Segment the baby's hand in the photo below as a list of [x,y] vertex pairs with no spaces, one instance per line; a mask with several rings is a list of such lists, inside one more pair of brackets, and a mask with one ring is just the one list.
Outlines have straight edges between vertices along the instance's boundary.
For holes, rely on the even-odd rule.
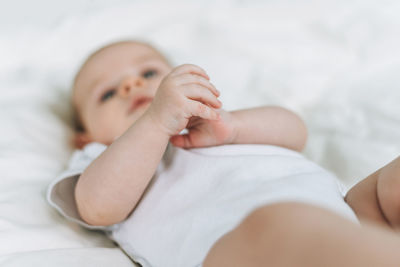
[[215,120],[219,119],[219,113],[213,108],[220,108],[222,104],[217,98],[220,94],[209,81],[208,75],[198,66],[189,64],[185,64],[177,67],[170,72],[162,81],[153,100],[146,113],[169,137],[177,134],[186,128],[190,118],[195,116],[209,120]]
[[234,125],[234,121],[233,117],[231,113],[221,109],[219,109],[220,119],[218,120],[209,120],[198,117],[194,117],[190,119],[188,125],[187,124],[188,133],[183,135],[176,135],[170,138],[170,142],[174,145],[180,147],[187,148],[202,147],[213,146],[232,143],[235,137],[236,129]]

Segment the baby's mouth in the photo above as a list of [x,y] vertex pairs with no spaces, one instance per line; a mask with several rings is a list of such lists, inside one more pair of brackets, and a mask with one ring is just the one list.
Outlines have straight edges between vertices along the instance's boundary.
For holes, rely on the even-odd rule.
[[154,99],[151,97],[145,96],[141,96],[133,100],[131,105],[128,110],[128,114],[132,113],[134,111],[139,108],[143,107],[152,101]]

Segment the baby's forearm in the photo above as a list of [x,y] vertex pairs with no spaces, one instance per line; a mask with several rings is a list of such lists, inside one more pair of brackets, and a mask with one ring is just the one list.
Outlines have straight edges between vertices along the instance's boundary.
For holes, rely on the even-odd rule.
[[300,118],[300,117],[285,108],[272,106],[264,106],[255,108],[233,111],[232,113],[237,129],[235,138],[233,143],[248,144],[267,144],[285,147],[293,150],[300,151],[304,148],[307,138],[307,129],[305,123]]
[[135,207],[152,177],[165,151],[169,138],[165,133],[159,130],[149,117],[142,116],[119,138],[114,142],[95,160],[89,166],[80,177],[76,185],[75,194],[76,201],[80,215],[88,223],[94,225],[109,225],[123,221]]

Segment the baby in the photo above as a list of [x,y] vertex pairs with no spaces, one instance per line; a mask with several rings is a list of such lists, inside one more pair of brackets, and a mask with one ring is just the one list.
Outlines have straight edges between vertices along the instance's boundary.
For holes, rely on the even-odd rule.
[[294,113],[284,108],[269,106],[227,112],[223,108],[219,99],[220,93],[210,81],[208,74],[196,65],[186,64],[173,68],[162,54],[149,44],[133,41],[124,41],[110,44],[93,53],[85,62],[75,77],[72,99],[76,114],[77,128],[75,143],[77,147],[67,169],[48,188],[48,201],[66,217],[90,229],[100,229],[121,246],[134,261],[144,266],[176,267],[201,266],[209,267],[234,266],[400,266],[400,238],[391,230],[400,227],[400,157],[369,176],[354,187],[344,197],[336,177],[300,154],[306,143],[307,131],[303,121]]

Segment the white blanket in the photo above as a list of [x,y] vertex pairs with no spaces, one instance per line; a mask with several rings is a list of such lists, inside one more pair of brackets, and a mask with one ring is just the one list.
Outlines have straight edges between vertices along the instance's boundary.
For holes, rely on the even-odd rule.
[[72,133],[68,99],[69,86],[74,73],[89,52],[108,42],[126,38],[137,38],[154,43],[176,64],[193,63],[205,68],[218,89],[225,109],[229,110],[259,105],[281,105],[298,113],[306,121],[309,131],[309,139],[304,155],[333,172],[349,186],[398,156],[400,148],[400,94],[399,85],[400,57],[397,50],[400,45],[400,2],[396,1],[317,0],[253,1],[183,1],[173,0],[127,1],[35,1],[21,0],[0,8],[0,119],[1,125],[0,156],[0,265],[5,266],[32,266],[32,262],[42,266],[71,266],[71,254],[77,261],[76,266],[89,266],[93,255],[111,262],[125,261],[126,257],[99,233],[86,231],[66,221],[46,204],[45,197],[46,186],[64,167],[72,151],[70,144]]

